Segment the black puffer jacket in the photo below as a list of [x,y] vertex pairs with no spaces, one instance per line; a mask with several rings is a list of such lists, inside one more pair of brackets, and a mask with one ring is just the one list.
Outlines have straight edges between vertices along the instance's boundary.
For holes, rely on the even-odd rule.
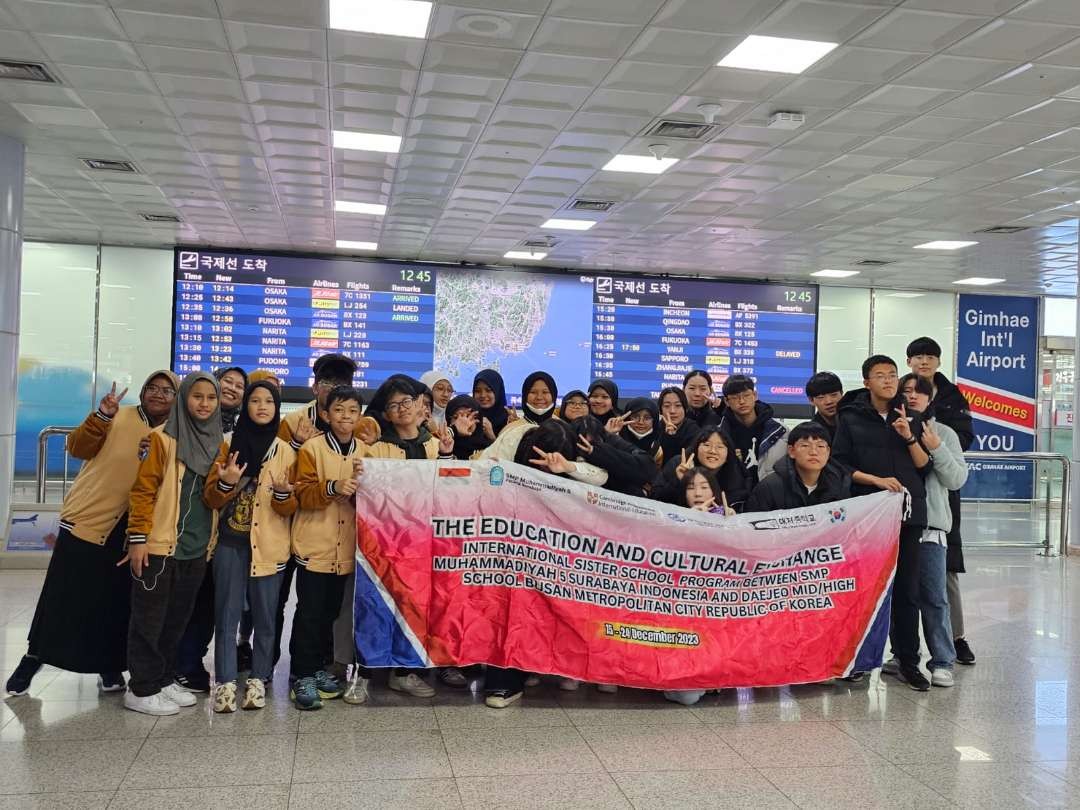
[[[966,452],[974,442],[974,429],[968,401],[960,389],[939,371],[933,381],[937,393],[932,404],[935,419],[953,429],[957,435],[962,449]],[[947,551],[946,566],[948,571],[955,573],[965,573],[960,526],[961,518],[961,501],[959,492],[949,492],[949,504],[952,517],[952,525],[947,537]]]
[[[897,434],[891,423],[902,416],[892,408],[886,419],[882,418],[871,404],[869,391],[865,389],[849,391],[842,399],[839,407],[837,431],[832,450],[833,459],[851,472],[858,471],[879,477],[895,477],[911,494],[911,512],[904,524],[914,527],[925,527],[927,523],[926,493],[924,480],[933,465],[928,465],[920,470],[916,468],[904,439]],[[852,495],[871,494],[880,490],[873,487],[853,483]],[[911,424],[913,434],[917,439],[922,433],[921,420],[916,416]]]
[[773,474],[762,480],[753,490],[747,502],[745,512],[757,512],[799,508],[851,498],[851,474],[841,465],[831,458],[822,471],[816,489],[810,494],[798,478],[794,463],[790,457],[785,456],[774,465]]
[[[743,511],[749,488],[745,476],[737,459],[732,456],[717,472],[717,479],[721,489],[727,497],[728,505],[738,513]],[[685,505],[684,488],[676,473],[677,468],[681,462],[680,456],[676,456],[665,464],[653,483],[651,497],[656,500],[679,505]]]

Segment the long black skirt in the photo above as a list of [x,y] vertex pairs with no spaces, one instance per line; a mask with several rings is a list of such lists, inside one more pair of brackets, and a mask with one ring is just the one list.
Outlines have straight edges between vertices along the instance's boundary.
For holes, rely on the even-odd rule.
[[130,612],[131,579],[128,565],[116,566],[123,556],[127,517],[120,520],[102,547],[79,539],[65,529],[60,529],[28,637],[29,653],[47,664],[69,671],[83,673],[104,673],[121,672],[127,669],[127,637]]

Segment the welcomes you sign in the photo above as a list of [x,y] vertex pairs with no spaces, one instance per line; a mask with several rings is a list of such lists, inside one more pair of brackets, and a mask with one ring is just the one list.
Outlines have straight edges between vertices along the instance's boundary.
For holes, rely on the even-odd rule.
[[[975,428],[975,441],[971,450],[1000,453],[1027,452],[1034,450],[1035,436],[1039,330],[1039,303],[1037,298],[1012,296],[968,295],[959,296],[960,314],[958,330],[957,384],[968,399]],[[1028,499],[1032,496],[1033,468],[1031,462],[1003,460],[973,462],[968,482],[962,493],[964,497],[990,499]]]

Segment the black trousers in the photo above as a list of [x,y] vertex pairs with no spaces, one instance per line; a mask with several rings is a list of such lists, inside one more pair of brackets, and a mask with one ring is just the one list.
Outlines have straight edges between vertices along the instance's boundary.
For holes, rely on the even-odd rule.
[[517,669],[507,669],[490,666],[486,667],[484,689],[487,694],[497,691],[506,691],[514,693],[523,691],[526,678],[525,672]]
[[180,641],[177,657],[177,674],[189,675],[205,671],[204,659],[208,653],[210,644],[213,638],[215,626],[215,592],[212,566],[207,566],[205,576],[196,597],[190,619]]
[[291,592],[295,573],[298,567],[294,557],[290,555],[286,563],[282,579],[276,618],[273,662],[275,667],[280,658],[281,646],[285,620],[285,611]]
[[348,575],[310,572],[302,566],[298,566],[296,572],[297,603],[295,608],[290,645],[291,673],[297,678],[313,676],[317,671],[324,669],[328,653],[327,641],[332,638],[333,625],[341,609]]
[[133,577],[131,596],[131,618],[128,635],[129,688],[136,696],[143,697],[155,694],[174,681],[178,645],[191,616],[197,595],[207,569],[205,557],[181,561],[171,557],[150,555],[141,577]]
[[893,585],[890,638],[893,653],[902,665],[917,666],[920,658],[919,643],[919,561],[920,553],[919,542],[922,532],[922,527],[901,526],[897,567]]

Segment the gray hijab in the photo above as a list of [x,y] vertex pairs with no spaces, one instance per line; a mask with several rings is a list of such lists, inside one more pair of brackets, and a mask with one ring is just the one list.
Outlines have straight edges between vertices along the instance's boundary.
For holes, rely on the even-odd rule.
[[187,406],[187,399],[195,383],[201,380],[210,383],[220,393],[217,380],[211,374],[204,372],[192,372],[182,380],[164,428],[164,433],[177,441],[177,459],[197,475],[206,477],[223,440],[220,403],[207,420],[199,420],[190,413]]

